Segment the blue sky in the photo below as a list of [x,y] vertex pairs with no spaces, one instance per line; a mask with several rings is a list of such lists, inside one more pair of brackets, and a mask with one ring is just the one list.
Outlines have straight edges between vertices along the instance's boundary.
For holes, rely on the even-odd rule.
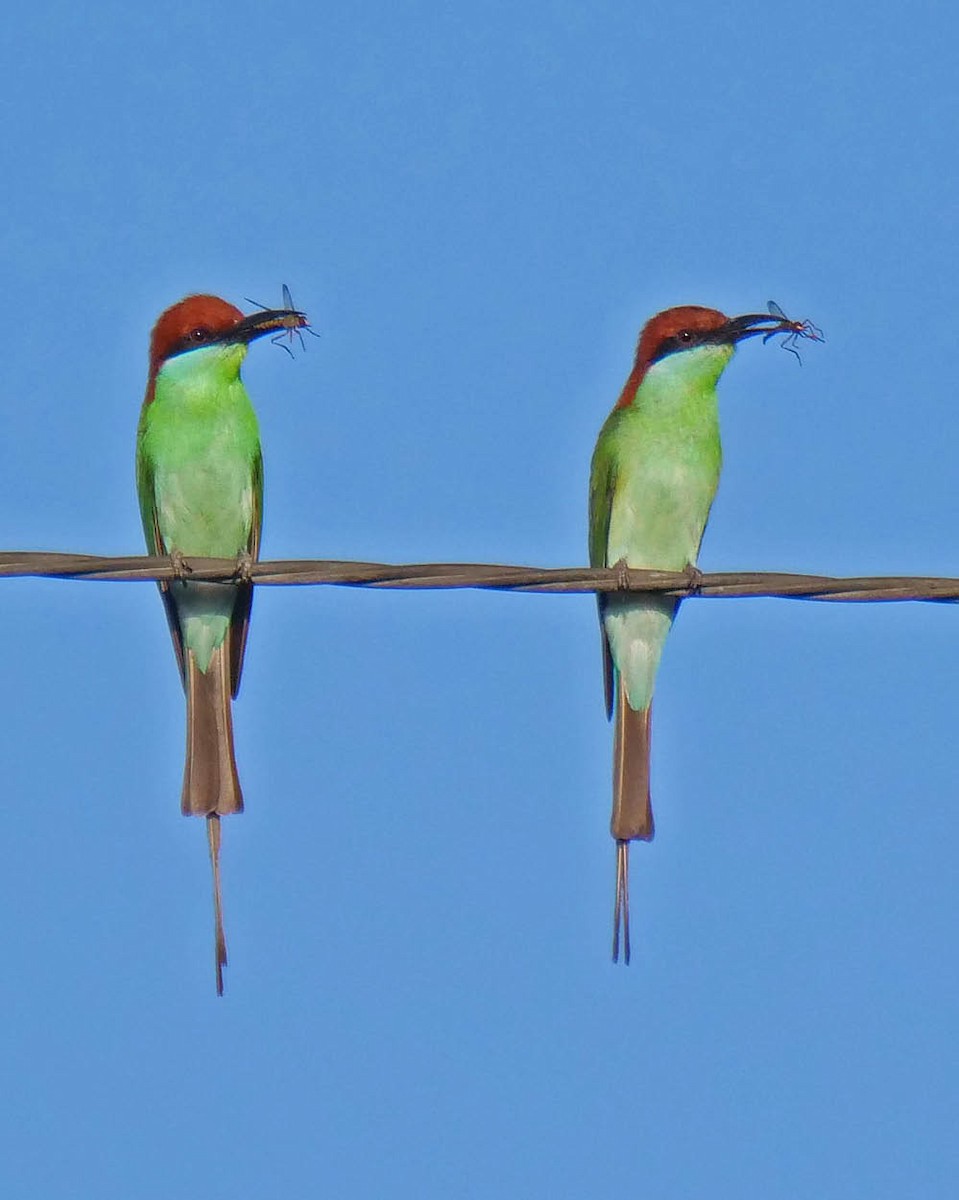
[[[952,606],[697,600],[683,606],[659,674],[653,768],[657,840],[633,852],[634,965],[609,964],[614,852],[608,833],[610,754],[591,597],[259,588],[235,726],[248,812],[224,825],[224,888],[231,957],[225,999],[214,996],[208,870],[202,824],[179,817],[184,706],[161,606],[152,586],[21,580],[0,584],[4,620],[3,803],[0,807],[0,1191],[35,1197],[518,1196],[953,1197],[959,1088],[959,763],[955,754],[959,620]],[[628,372],[638,327],[653,311],[681,302],[751,312],[771,298],[828,333],[803,359],[747,342],[720,384],[726,467],[701,556],[702,568],[958,574],[955,358],[957,15],[941,4],[382,4],[306,6],[40,3],[11,17],[0,51],[0,265],[5,296],[0,548],[140,553],[132,458],[150,326],[162,308],[192,290],[278,303],[283,281],[323,335],[295,360],[261,342],[244,372],[261,420],[266,468],[264,556],[582,564],[588,465],[597,430]]]

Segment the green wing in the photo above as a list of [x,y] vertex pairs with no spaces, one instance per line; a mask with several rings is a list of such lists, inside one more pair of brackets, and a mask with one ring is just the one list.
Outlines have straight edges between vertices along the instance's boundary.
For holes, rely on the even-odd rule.
[[[611,426],[609,419],[601,431],[593,455],[591,467],[589,503],[589,564],[594,567],[608,567],[608,536],[611,512],[617,477],[617,461],[612,446]],[[597,592],[597,600],[602,642],[606,710],[608,719],[612,716],[614,691],[614,667],[604,626],[605,596]]]
[[[237,587],[237,595],[231,620],[230,639],[231,687],[233,698],[238,694],[253,599],[253,584],[249,581],[241,581]],[[253,496],[253,509],[250,533],[247,544],[247,551],[254,561],[258,559],[261,535],[263,499],[263,467],[261,450],[258,445],[251,465]]]
[[[138,494],[141,515],[148,552],[154,556],[166,556],[168,552],[159,528],[154,486],[154,475],[152,463],[138,444],[136,469]],[[182,680],[185,686],[185,668],[183,635],[175,603],[170,592],[170,581],[159,581],[158,586],[165,611]]]

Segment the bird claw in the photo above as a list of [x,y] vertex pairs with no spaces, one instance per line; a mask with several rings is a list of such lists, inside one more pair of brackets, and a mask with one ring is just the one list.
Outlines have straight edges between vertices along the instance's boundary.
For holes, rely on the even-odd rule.
[[173,571],[175,579],[182,581],[186,579],[188,575],[192,573],[192,568],[180,550],[173,550],[170,554],[171,567]]
[[624,556],[613,565],[617,573],[617,588],[622,591],[630,591],[632,586],[629,575],[629,566]]
[[247,551],[243,551],[237,556],[234,574],[235,581],[246,583],[252,582],[252,569],[254,560],[251,554]]
[[694,563],[687,563],[683,571],[685,581],[686,595],[691,596],[700,594],[704,579],[703,574]]

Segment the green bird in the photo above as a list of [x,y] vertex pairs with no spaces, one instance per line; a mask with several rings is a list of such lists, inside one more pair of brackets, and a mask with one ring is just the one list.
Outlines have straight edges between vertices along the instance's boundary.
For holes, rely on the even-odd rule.
[[[720,476],[721,452],[716,386],[739,341],[754,335],[812,336],[809,323],[790,322],[781,312],[730,318],[712,308],[684,306],[668,309],[651,318],[641,332],[632,372],[599,435],[591,463],[589,514],[589,554],[592,567],[616,566],[682,571],[694,566]],[[630,958],[628,877],[630,840],[652,840],[654,826],[650,795],[650,721],[655,675],[679,602],[667,596],[606,593],[598,595],[604,662],[607,717],[615,717],[611,832],[617,848],[613,960],[618,961],[622,928],[625,962]]]
[[[149,554],[174,558],[179,578],[159,584],[186,695],[187,721],[186,754],[181,803],[183,814],[206,816],[214,891],[216,988],[221,995],[227,954],[223,927],[219,859],[221,816],[244,810],[233,745],[232,703],[239,686],[253,594],[248,565],[258,557],[262,519],[263,473],[258,421],[239,373],[251,340],[306,326],[306,315],[292,310],[266,310],[247,317],[236,307],[213,295],[192,295],[169,308],[159,317],[152,331],[148,383],[138,426],[136,468],[140,509]],[[237,575],[234,583],[191,582],[185,560],[192,556],[236,559]]]

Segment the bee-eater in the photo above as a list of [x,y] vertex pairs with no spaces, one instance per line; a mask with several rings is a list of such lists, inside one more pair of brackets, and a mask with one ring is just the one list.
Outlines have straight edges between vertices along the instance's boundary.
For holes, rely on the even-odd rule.
[[[219,864],[220,816],[244,810],[234,753],[231,702],[239,686],[253,593],[248,567],[258,556],[262,516],[263,476],[258,422],[239,373],[249,343],[259,336],[307,323],[304,314],[270,309],[248,316],[215,295],[191,295],[166,310],[156,322],[151,335],[149,374],[137,435],[137,479],[140,508],[149,554],[172,556],[182,577],[159,584],[186,695],[187,719],[186,754],[181,803],[183,814],[206,816],[213,876],[217,994],[222,994],[227,954],[223,927]],[[238,561],[237,578],[229,583],[188,581],[189,556],[230,558]]]
[[[600,432],[591,464],[589,541],[590,565],[679,570],[694,566],[720,476],[721,452],[716,386],[739,341],[754,335],[787,332],[810,337],[785,316],[749,314],[731,319],[710,307],[684,306],[666,310],[650,319],[641,332],[632,372]],[[649,784],[651,702],[661,653],[679,603],[669,596],[598,593],[604,661],[607,717],[615,716],[611,833],[618,846],[612,959],[618,960],[621,928],[625,962],[630,958],[628,877],[630,840],[651,840],[654,830]]]

